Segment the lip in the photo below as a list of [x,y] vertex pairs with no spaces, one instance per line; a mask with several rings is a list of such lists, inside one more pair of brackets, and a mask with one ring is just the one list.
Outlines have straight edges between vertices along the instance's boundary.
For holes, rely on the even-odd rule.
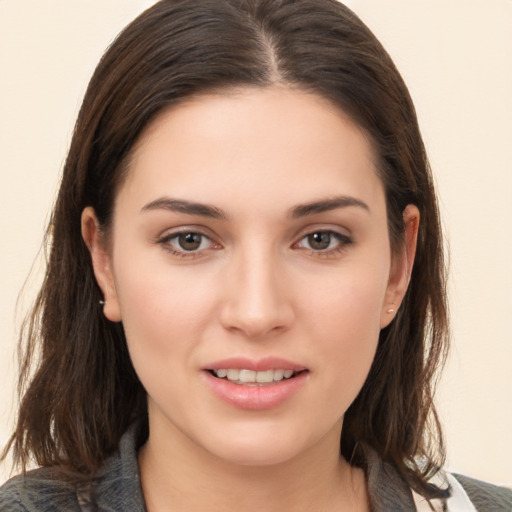
[[[306,383],[309,372],[304,366],[284,359],[272,357],[268,357],[258,360],[252,360],[245,358],[231,358],[217,361],[204,367],[202,372],[208,386],[216,396],[229,405],[239,409],[252,410],[269,410],[277,407],[293,397]],[[274,369],[292,370],[300,373],[292,378],[264,385],[248,384],[236,384],[227,380],[215,377],[210,371],[230,368],[263,371]]]
[[264,371],[276,369],[291,370],[295,372],[300,372],[307,369],[305,366],[292,362],[288,360],[276,357],[267,357],[256,360],[243,357],[235,357],[216,361],[204,366],[202,370],[237,369],[244,369],[256,371]]

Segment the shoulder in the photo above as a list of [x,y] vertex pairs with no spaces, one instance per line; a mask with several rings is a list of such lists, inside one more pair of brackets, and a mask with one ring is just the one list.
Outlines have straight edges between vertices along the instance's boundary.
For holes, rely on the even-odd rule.
[[130,512],[142,512],[144,508],[137,458],[137,450],[144,438],[144,430],[139,424],[133,424],[121,439],[118,450],[108,458],[92,480],[79,484],[66,478],[55,468],[41,468],[13,478],[0,488],[0,512],[80,512],[83,506],[85,510],[130,510]]
[[366,470],[369,495],[373,511],[389,511],[434,510],[492,512],[512,512],[512,490],[441,469],[430,482],[442,489],[450,488],[450,496],[446,499],[430,501],[434,508],[432,508],[423,497],[415,493],[400,474],[395,465],[383,461],[376,452],[366,447]]
[[452,474],[461,485],[476,509],[483,512],[495,511],[498,512],[504,511],[508,512],[512,511],[512,490],[475,479],[462,475],[456,474]]
[[77,500],[75,486],[58,477],[56,471],[51,468],[41,468],[13,478],[4,484],[0,489],[0,511],[5,512],[73,512],[81,510]]

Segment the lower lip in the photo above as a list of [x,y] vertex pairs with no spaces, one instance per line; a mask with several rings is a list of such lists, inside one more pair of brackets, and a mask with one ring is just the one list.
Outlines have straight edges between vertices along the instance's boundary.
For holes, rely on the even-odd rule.
[[254,410],[263,410],[275,408],[291,398],[305,384],[308,372],[304,371],[292,378],[265,385],[251,385],[237,384],[216,377],[206,370],[205,375],[207,383],[215,394],[224,401],[233,406],[241,409]]

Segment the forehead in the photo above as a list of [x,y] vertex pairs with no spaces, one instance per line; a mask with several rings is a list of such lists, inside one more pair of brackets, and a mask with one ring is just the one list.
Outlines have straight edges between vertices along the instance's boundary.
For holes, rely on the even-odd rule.
[[194,97],[161,113],[142,134],[133,152],[126,178],[119,195],[136,192],[142,202],[158,193],[182,196],[199,201],[232,203],[233,208],[238,196],[258,207],[258,199],[266,198],[285,207],[287,202],[306,202],[313,196],[344,194],[362,196],[371,201],[382,194],[382,187],[375,169],[375,156],[369,138],[340,109],[318,95],[299,90],[272,87],[264,89],[248,88]]

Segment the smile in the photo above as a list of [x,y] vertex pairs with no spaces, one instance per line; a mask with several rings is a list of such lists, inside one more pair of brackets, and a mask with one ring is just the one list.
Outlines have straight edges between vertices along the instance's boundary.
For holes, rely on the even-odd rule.
[[308,381],[309,370],[302,367],[288,368],[284,369],[281,365],[263,369],[247,369],[243,366],[238,368],[223,364],[213,368],[206,369],[203,373],[206,383],[216,396],[229,405],[239,409],[252,410],[267,410],[275,408],[288,401],[306,385]]
[[295,373],[293,370],[287,369],[271,369],[263,371],[257,371],[246,369],[233,369],[219,369],[211,370],[212,374],[217,378],[227,380],[236,384],[261,385],[270,384],[294,377]]

